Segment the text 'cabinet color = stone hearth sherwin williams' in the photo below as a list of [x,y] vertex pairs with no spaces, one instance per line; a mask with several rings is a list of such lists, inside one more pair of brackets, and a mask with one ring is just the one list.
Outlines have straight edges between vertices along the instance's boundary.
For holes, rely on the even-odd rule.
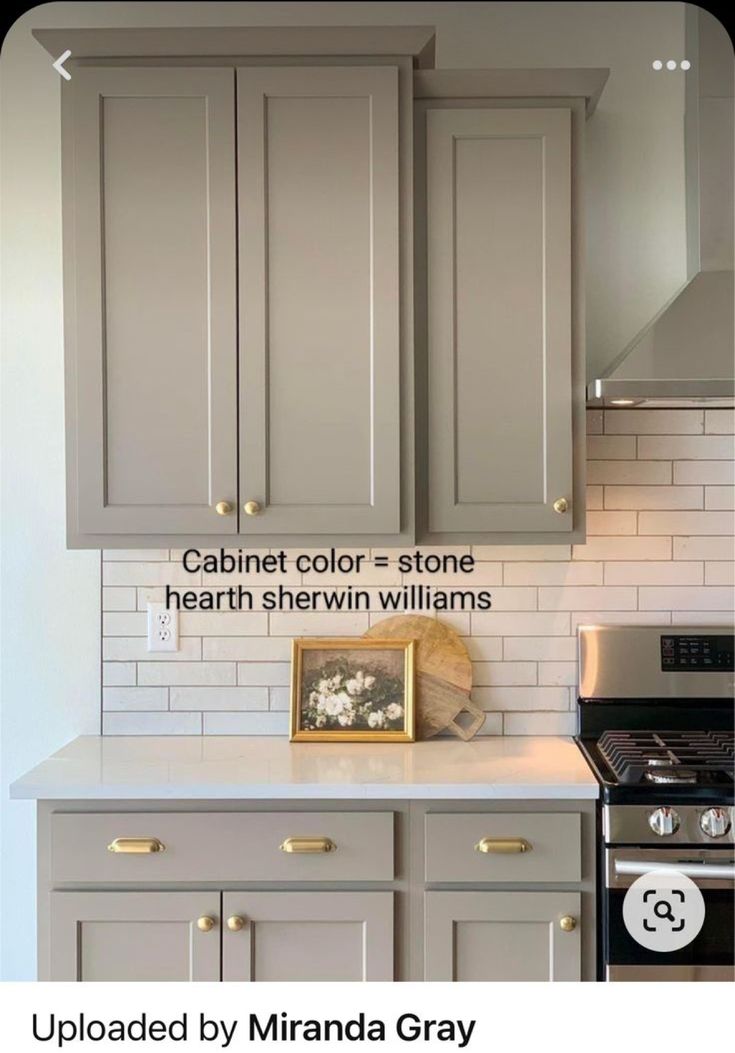
[[[733,496],[734,492],[733,410],[588,410],[588,539],[582,546],[474,546],[475,573],[432,582],[439,585],[488,589],[494,598],[491,612],[442,614],[463,636],[473,660],[473,696],[488,712],[483,734],[571,734],[574,730],[577,625],[598,622],[653,624],[731,623],[733,618]],[[181,613],[180,651],[163,657],[146,651],[146,602],[161,599],[166,584],[200,584],[182,571],[179,550],[105,551],[103,565],[103,727],[106,734],[287,734],[290,639],[297,635],[360,635],[386,613]],[[353,575],[300,575],[287,558],[281,581],[305,588],[358,584],[370,591],[402,584],[393,549],[383,550],[389,565]],[[232,584],[237,575],[224,575],[209,584]],[[248,584],[255,589],[264,583],[251,576]]]

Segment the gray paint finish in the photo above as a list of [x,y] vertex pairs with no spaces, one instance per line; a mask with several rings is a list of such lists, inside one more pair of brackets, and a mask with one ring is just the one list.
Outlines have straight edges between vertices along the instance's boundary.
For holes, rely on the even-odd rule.
[[574,981],[580,980],[581,958],[580,927],[569,933],[560,930],[559,921],[563,915],[579,916],[580,896],[578,892],[432,892],[425,895],[426,948],[425,953],[425,979],[431,981]]
[[238,173],[240,285],[240,501],[256,500],[262,507],[261,515],[239,517],[242,534],[398,532],[400,525],[400,455],[399,210],[398,70],[388,67],[250,68],[238,70]]
[[552,503],[559,497],[572,498],[571,163],[571,114],[567,108],[427,109],[427,180],[429,524],[430,532],[572,531],[572,516],[555,514]]
[[51,892],[51,962],[49,979],[55,981],[218,981],[220,977],[220,937],[217,923],[208,933],[199,930],[196,923],[199,917],[208,916],[219,921],[220,894],[213,892],[139,892]]
[[71,244],[66,296],[73,302],[67,339],[74,393],[69,402],[70,456],[76,460],[70,478],[76,480],[77,525],[82,532],[234,534],[237,518],[216,516],[213,505],[220,500],[236,501],[235,184],[233,70],[79,68],[64,89],[70,99],[64,131],[65,173],[74,183],[65,185],[67,238]]

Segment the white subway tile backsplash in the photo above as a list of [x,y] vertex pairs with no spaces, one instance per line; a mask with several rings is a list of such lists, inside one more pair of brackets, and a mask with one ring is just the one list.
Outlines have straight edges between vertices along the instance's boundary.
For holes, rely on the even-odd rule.
[[553,711],[569,710],[569,692],[567,687],[551,686],[545,687],[511,686],[473,687],[472,698],[484,709],[494,711]]
[[673,611],[690,610],[733,611],[734,598],[732,589],[727,587],[641,587],[639,591],[639,606],[642,611],[651,610],[660,610]]
[[735,509],[735,487],[731,486],[707,486],[705,489],[705,508],[709,510],[731,510]]
[[629,511],[589,511],[587,515],[587,536],[624,535],[636,535],[637,511]]
[[735,521],[732,512],[714,511],[641,511],[639,515],[639,533],[643,535],[652,534],[693,535],[719,535],[732,534]]
[[531,660],[540,662],[575,661],[577,656],[577,643],[576,638],[570,636],[562,637],[534,637],[509,637],[504,640],[503,647],[503,658],[508,661]]
[[148,687],[104,687],[103,692],[103,706],[106,711],[131,711],[135,710],[152,711],[168,709],[168,692],[166,688]]
[[618,434],[637,435],[660,434],[668,435],[685,434],[701,434],[704,429],[704,411],[700,409],[637,409],[627,410],[619,409],[605,413],[605,434],[610,435]]
[[[673,465],[673,481],[675,485],[735,485],[735,461],[730,460],[710,461],[703,461],[676,461]],[[669,462],[651,462],[656,463],[666,464]]]
[[[486,588],[493,596],[490,611],[419,611],[453,626],[462,637],[473,662],[473,696],[488,713],[481,735],[573,735],[577,671],[577,627],[581,624],[733,624],[735,454],[732,410],[592,410],[587,412],[588,439],[587,542],[580,544],[418,546],[422,552],[461,556],[471,552],[477,562],[473,574],[401,572],[396,560],[416,549],[346,549],[339,552],[364,557],[361,572],[342,577],[295,566],[301,550],[288,551],[285,574],[190,574],[181,568],[181,550],[106,550],[103,557],[102,705],[104,734],[285,735],[288,731],[291,644],[293,636],[356,636],[394,614],[380,609],[379,590],[419,584],[474,593]],[[179,651],[162,653],[147,652],[145,605],[165,598],[165,586],[196,593],[240,584],[253,592],[254,611],[181,611]],[[312,593],[346,586],[367,591],[370,611],[263,611],[263,592],[280,584]],[[387,557],[387,568],[373,566],[375,555]],[[267,548],[247,551],[265,556]]]
[[653,561],[644,561],[640,562],[612,562],[605,566],[605,585],[696,585],[703,584],[703,566],[702,562],[670,561],[663,562]]
[[672,471],[670,462],[663,461],[605,460],[587,462],[587,484],[654,485],[663,485],[672,483]]
[[615,510],[624,509],[703,509],[703,488],[699,486],[613,486],[604,487],[604,501],[605,509]]
[[722,408],[706,410],[705,415],[705,430],[707,433],[720,434],[728,434],[732,435],[735,431],[735,410]]
[[[236,667],[234,663],[218,662],[195,662],[165,663],[157,661],[140,663],[138,670],[138,684],[143,685],[190,686],[234,686],[236,682]],[[158,659],[162,656],[158,653],[154,656]]]
[[537,685],[537,667],[535,662],[503,662],[473,662],[473,685],[482,686],[504,686]]
[[137,667],[135,662],[103,662],[102,671],[102,683],[103,687],[110,686],[131,686],[136,684],[136,677]]
[[700,537],[673,537],[673,558],[685,560],[731,560],[735,558],[735,539],[731,536],[718,537],[714,536]]
[[634,460],[636,456],[636,436],[587,435],[587,456],[588,462],[603,459],[626,460]]
[[656,459],[670,460],[715,459],[733,459],[733,440],[730,436],[705,435],[703,436],[639,436],[638,441],[638,456],[641,460]]
[[536,713],[504,713],[503,718],[503,730],[505,735],[512,736],[544,736],[548,735],[565,736],[573,736],[576,731],[576,715],[572,713],[553,713],[540,712]]
[[709,562],[705,564],[705,584],[718,586],[721,585],[727,585],[731,586],[735,585],[735,562],[730,561],[728,562]]
[[288,734],[289,720],[287,712],[240,713],[235,712],[205,712],[203,715],[204,735],[259,735],[268,736],[277,735],[282,736]]
[[202,714],[190,712],[125,712],[103,711],[103,735],[200,735],[202,731]]
[[170,710],[177,711],[254,711],[269,710],[268,688],[264,687],[170,687]]
[[635,610],[637,605],[636,589],[632,587],[619,587],[604,586],[600,587],[543,587],[539,589],[539,610],[546,610],[612,610],[616,611]]
[[577,681],[577,663],[574,661],[560,662],[550,661],[552,662],[541,662],[538,669],[539,685],[564,686],[574,686]]
[[575,562],[523,563],[509,563],[505,568],[505,585],[592,585],[603,584],[603,564],[599,562]]
[[237,684],[243,686],[254,685],[271,686],[288,686],[290,682],[290,662],[283,663],[250,661],[237,664]]
[[561,636],[569,636],[569,615],[562,613],[542,613],[536,612],[512,613],[478,612],[471,615],[472,634],[484,636],[524,636],[528,635]]
[[136,611],[136,589],[133,587],[104,587],[102,590],[102,611]]

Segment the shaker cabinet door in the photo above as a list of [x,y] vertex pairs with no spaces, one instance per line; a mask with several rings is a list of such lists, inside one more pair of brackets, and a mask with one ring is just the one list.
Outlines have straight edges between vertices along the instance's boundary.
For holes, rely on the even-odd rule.
[[572,530],[572,515],[553,509],[560,497],[572,504],[571,173],[571,117],[568,109],[433,108],[426,113],[427,268],[429,501],[428,520],[431,532],[562,532]]
[[579,919],[580,895],[576,892],[426,892],[425,897],[425,979],[431,981],[571,981],[580,979],[581,949],[579,925],[575,924],[572,931],[565,931],[560,924],[563,918]]
[[400,528],[399,242],[398,70],[388,67],[238,69],[238,170],[240,349],[240,530],[242,534],[395,533]]
[[272,893],[254,892],[226,892],[223,898],[223,979],[243,981],[389,981],[393,979],[393,892],[299,892],[281,891]]
[[[237,528],[236,253],[234,71],[225,69],[101,68],[80,67],[64,87],[64,197],[68,427],[69,431],[70,534],[234,534]],[[217,514],[214,506],[223,501],[231,504],[231,515]]]
[[52,892],[50,898],[50,981],[218,981],[220,977],[220,894],[216,892]]

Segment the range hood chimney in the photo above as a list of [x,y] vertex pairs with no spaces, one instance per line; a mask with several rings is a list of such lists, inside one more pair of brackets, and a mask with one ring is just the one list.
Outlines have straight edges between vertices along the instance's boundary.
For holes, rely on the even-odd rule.
[[688,281],[614,361],[605,374],[587,385],[589,405],[645,406],[735,405],[735,346],[733,280],[733,144],[733,93],[735,68],[732,45],[724,28],[707,10],[686,4],[686,55],[693,67],[686,73],[685,133]]

